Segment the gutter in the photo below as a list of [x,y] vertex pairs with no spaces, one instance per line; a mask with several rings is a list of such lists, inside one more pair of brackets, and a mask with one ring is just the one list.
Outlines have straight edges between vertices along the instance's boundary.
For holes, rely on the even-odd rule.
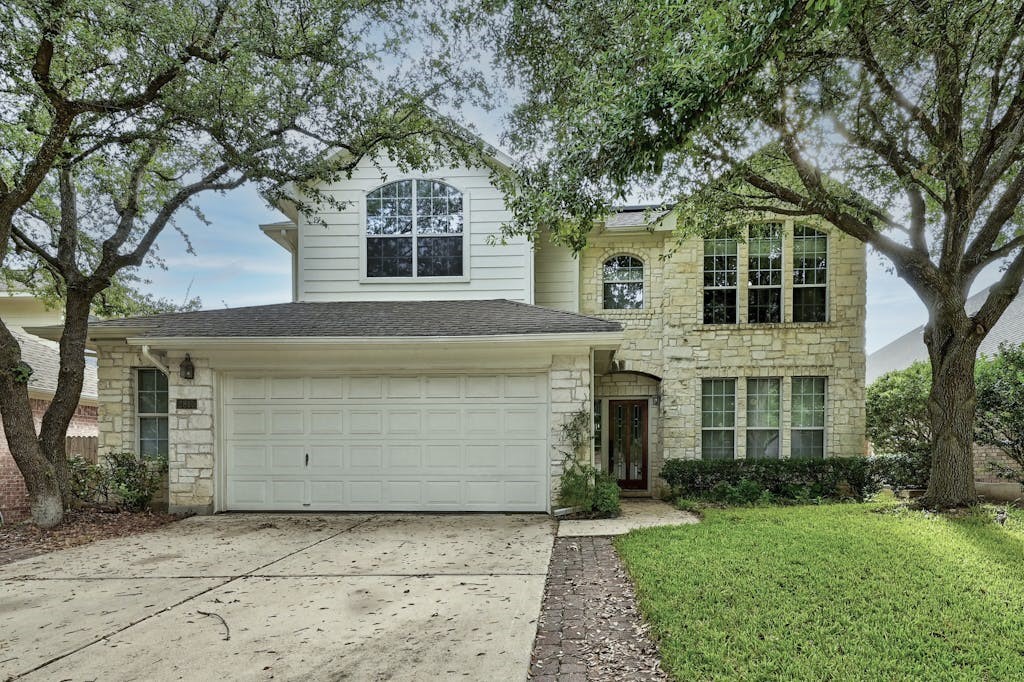
[[329,337],[292,336],[262,337],[214,337],[210,336],[194,337],[177,336],[165,337],[148,336],[142,337],[129,337],[124,340],[129,346],[140,346],[144,349],[151,347],[200,347],[223,346],[238,347],[272,345],[307,346],[325,345],[336,346],[363,346],[442,345],[499,344],[537,344],[570,343],[588,344],[594,347],[617,348],[624,339],[624,332],[593,332],[588,333],[554,334],[527,334],[448,336]]
[[169,376],[170,373],[168,368],[154,356],[150,353],[150,348],[148,344],[143,344],[141,347],[141,355],[145,358],[156,368],[162,372],[165,376]]

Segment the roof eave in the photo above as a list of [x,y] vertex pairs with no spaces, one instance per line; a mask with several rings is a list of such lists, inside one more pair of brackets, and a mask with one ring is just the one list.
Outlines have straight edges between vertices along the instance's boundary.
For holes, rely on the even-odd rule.
[[523,344],[545,345],[550,344],[573,344],[595,348],[615,349],[624,341],[624,331],[541,333],[447,336],[363,336],[359,337],[335,336],[299,337],[295,336],[273,337],[220,337],[208,336],[192,337],[124,336],[127,345],[138,346],[144,345],[165,349],[178,349],[275,346],[305,347],[324,346],[364,347],[423,345]]

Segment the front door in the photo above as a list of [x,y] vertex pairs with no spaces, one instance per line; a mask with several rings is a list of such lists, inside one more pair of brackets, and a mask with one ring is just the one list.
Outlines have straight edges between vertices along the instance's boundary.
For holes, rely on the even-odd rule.
[[646,490],[648,482],[648,400],[613,400],[609,402],[610,423],[611,429],[609,441],[609,460],[610,470],[617,477],[620,488]]

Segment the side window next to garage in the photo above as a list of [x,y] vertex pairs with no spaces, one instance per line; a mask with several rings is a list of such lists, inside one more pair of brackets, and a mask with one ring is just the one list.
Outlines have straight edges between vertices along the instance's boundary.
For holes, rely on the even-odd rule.
[[168,378],[158,370],[149,368],[137,369],[136,382],[136,430],[138,445],[138,454],[144,458],[168,457]]

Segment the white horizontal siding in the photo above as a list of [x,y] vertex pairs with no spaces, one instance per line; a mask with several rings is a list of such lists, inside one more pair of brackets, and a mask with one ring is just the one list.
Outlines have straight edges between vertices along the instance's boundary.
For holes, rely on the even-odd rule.
[[[298,299],[302,301],[373,300],[415,300],[503,298],[532,303],[532,248],[525,239],[517,238],[504,245],[491,243],[492,238],[499,239],[502,225],[510,219],[502,193],[492,185],[487,169],[445,168],[426,174],[404,174],[392,164],[383,165],[387,177],[382,179],[380,170],[369,163],[362,163],[350,179],[340,182],[326,190],[336,201],[349,202],[340,210],[327,206],[319,215],[320,223],[311,223],[299,217]],[[468,256],[466,281],[443,282],[412,278],[401,282],[362,280],[363,204],[367,193],[386,183],[409,177],[426,177],[447,182],[464,192],[467,198]]]
[[579,312],[579,260],[574,258],[570,249],[554,245],[550,242],[545,234],[535,245],[535,303],[540,306],[573,312]]

